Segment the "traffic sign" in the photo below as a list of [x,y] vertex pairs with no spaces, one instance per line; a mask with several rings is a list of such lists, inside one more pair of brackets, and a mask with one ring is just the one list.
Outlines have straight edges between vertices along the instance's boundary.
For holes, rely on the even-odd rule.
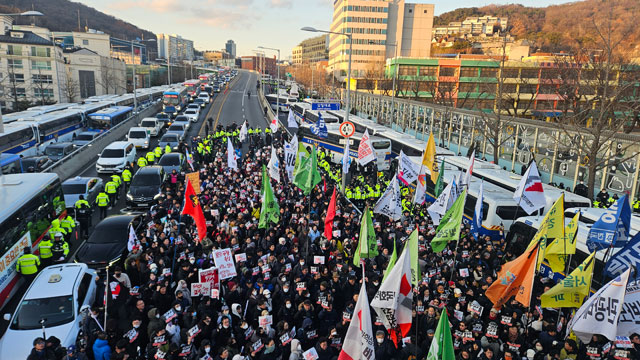
[[311,102],[312,110],[317,110],[322,111],[333,110],[335,111],[340,109],[340,103],[338,102]]
[[354,135],[355,131],[355,127],[353,123],[348,121],[344,121],[346,122],[341,123],[339,127],[340,134],[345,137],[348,138]]

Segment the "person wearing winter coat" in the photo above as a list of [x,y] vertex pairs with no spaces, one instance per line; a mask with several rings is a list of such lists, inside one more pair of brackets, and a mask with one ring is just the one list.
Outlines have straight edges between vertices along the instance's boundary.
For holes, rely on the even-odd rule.
[[100,333],[92,347],[94,355],[95,360],[110,360],[111,354],[111,350],[108,344],[106,334]]
[[293,339],[290,344],[291,346],[291,353],[288,360],[298,360],[302,359],[302,348],[299,340],[297,339]]

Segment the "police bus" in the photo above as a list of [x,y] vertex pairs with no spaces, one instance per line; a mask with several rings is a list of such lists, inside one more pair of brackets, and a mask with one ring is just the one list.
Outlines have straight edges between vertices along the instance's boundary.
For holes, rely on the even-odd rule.
[[87,127],[89,131],[95,131],[102,132],[110,129],[132,116],[133,107],[128,106],[114,106],[105,108],[93,113],[89,114],[88,117],[89,118]]
[[180,111],[185,108],[189,100],[189,96],[185,87],[176,87],[166,90],[163,94],[163,112],[169,114],[171,117],[175,117],[178,113]]
[[[327,124],[328,138],[321,138],[311,132],[311,124],[301,124],[298,134],[300,141],[306,144],[318,146],[323,148],[329,151],[331,160],[334,163],[340,164],[343,158],[345,142],[346,140],[340,133],[337,126],[332,124]],[[379,171],[384,171],[389,170],[391,157],[391,144],[389,140],[375,137],[371,137],[372,146],[375,152],[377,166]],[[355,133],[349,140],[349,155],[352,161],[357,161],[358,155],[358,147],[363,134],[361,133]]]
[[17,273],[15,267],[16,260],[22,255],[24,247],[31,247],[34,253],[43,237],[46,236],[52,220],[66,218],[66,209],[60,181],[57,175],[53,173],[40,173],[36,174],[13,174],[4,176],[4,181],[0,183],[0,308],[6,304],[20,287],[22,279]]

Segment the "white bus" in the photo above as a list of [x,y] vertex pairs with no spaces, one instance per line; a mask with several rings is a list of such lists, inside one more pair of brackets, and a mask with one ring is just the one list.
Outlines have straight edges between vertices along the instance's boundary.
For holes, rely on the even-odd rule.
[[[310,129],[311,124],[301,124],[298,134],[300,141],[306,144],[318,146],[326,149],[330,152],[331,161],[338,164],[342,162],[344,152],[344,148],[346,139],[341,135],[336,125],[331,124],[327,124],[328,138],[321,138],[313,134]],[[389,170],[391,157],[391,144],[389,140],[375,137],[371,137],[372,145],[376,154],[376,159],[378,170],[383,171]],[[353,161],[357,161],[357,157],[358,147],[363,134],[361,133],[355,133],[349,140],[349,155]]]
[[48,235],[48,231],[52,220],[66,218],[66,208],[60,180],[56,174],[50,173],[39,173],[35,174],[13,174],[4,176],[4,182],[0,182],[0,309],[6,304],[20,287],[22,279],[16,272],[15,263],[22,254],[25,247],[31,247],[34,253],[43,237]]

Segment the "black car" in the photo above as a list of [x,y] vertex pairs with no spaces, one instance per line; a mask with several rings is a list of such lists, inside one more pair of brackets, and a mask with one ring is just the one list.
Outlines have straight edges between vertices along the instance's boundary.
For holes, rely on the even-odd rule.
[[117,264],[121,266],[128,252],[127,246],[131,225],[135,232],[140,226],[143,218],[139,215],[115,215],[103,219],[93,230],[88,240],[80,246],[73,261],[87,264],[90,268],[100,269]]
[[24,157],[21,159],[22,163],[23,171],[32,173],[35,172],[41,172],[48,167],[54,163],[53,161],[46,156],[32,156],[28,157]]
[[162,189],[167,177],[162,166],[159,166],[147,166],[139,169],[133,177],[129,189],[126,202],[128,207],[133,208],[149,208],[156,200],[162,196]]
[[169,126],[171,123],[171,115],[166,113],[157,113],[155,117],[156,117],[156,119],[160,120],[164,123],[163,128]]

